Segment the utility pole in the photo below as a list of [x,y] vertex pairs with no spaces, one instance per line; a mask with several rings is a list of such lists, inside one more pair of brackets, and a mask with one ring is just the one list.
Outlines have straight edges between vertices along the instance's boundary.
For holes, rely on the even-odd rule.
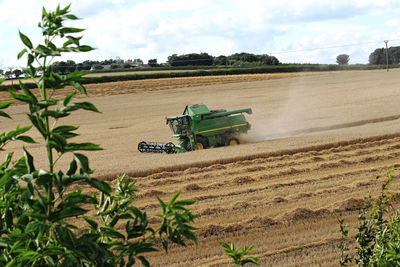
[[387,72],[389,71],[388,64],[388,40],[383,41],[385,42],[386,46],[386,58]]
[[10,76],[9,76],[11,80],[11,85],[13,88],[13,79],[12,75],[14,74],[12,74],[13,68],[11,67],[9,67]]

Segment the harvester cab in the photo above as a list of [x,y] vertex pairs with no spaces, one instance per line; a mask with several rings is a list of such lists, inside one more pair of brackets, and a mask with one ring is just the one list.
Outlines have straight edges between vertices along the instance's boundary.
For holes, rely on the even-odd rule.
[[203,104],[195,104],[197,105],[186,106],[182,115],[173,117],[166,117],[166,123],[170,128],[173,133],[173,137],[178,140],[178,145],[171,143],[165,143],[147,142],[143,141],[138,144],[138,150],[141,152],[166,153],[177,153],[195,150],[205,149],[211,147],[229,145],[235,145],[239,144],[238,136],[243,133],[247,133],[250,128],[250,124],[246,120],[243,113],[252,114],[252,110],[250,108],[231,111],[223,110],[209,110],[207,106]]

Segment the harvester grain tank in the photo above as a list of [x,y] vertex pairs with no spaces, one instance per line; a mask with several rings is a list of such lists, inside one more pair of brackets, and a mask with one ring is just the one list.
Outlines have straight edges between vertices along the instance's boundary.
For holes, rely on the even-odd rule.
[[247,121],[243,113],[252,114],[251,108],[228,111],[224,109],[216,110],[209,110],[207,106],[203,104],[195,104],[197,105],[186,106],[182,116],[166,117],[166,123],[172,131],[174,136],[178,141],[178,145],[171,143],[165,143],[147,142],[143,141],[138,144],[138,150],[141,152],[164,153],[177,153],[203,149],[210,147],[221,146],[230,146],[239,144],[238,136],[243,133],[247,133],[251,126]]

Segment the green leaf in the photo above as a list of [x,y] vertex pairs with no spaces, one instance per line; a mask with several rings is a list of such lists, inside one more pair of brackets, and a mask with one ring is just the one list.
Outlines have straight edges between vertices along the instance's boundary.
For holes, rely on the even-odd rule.
[[73,91],[73,92],[67,95],[64,100],[63,103],[64,106],[67,106],[76,94],[76,91]]
[[[31,65],[34,61],[35,59],[33,55],[32,54],[28,54],[28,63],[27,61],[28,66],[32,66]],[[34,75],[31,76],[34,77]]]
[[40,114],[41,117],[46,118],[44,117],[49,117],[56,118],[56,119],[68,116],[70,114],[67,112],[63,112],[51,110],[47,110],[41,113]]
[[158,201],[162,209],[164,215],[166,212],[166,204],[157,196]]
[[67,172],[68,177],[69,176],[73,174],[75,174],[75,173],[77,169],[77,164],[76,160],[72,160],[70,164],[70,166]]
[[29,38],[20,32],[19,31],[20,38],[25,45],[29,48],[32,49],[33,47],[32,43]]
[[43,170],[40,170],[38,174],[38,179],[37,177],[36,182],[39,186],[46,185],[50,184],[53,180],[53,176],[49,173]]
[[98,226],[97,222],[90,218],[86,216],[83,216],[83,217],[87,223],[88,222],[91,226],[92,228],[97,229],[98,227]]
[[13,98],[23,102],[29,103],[33,103],[32,100],[32,98],[28,96],[20,94],[16,94],[11,91],[9,91],[11,97],[13,97]]
[[76,161],[79,165],[81,169],[84,173],[88,173],[89,174],[94,172],[89,168],[89,162],[88,158],[84,155],[79,153],[74,153],[74,157]]
[[0,104],[0,109],[5,109],[9,107],[13,102],[11,101],[6,101],[1,103]]
[[87,45],[83,45],[78,47],[79,51],[84,52],[88,52],[93,50],[95,49],[90,46]]
[[109,237],[116,238],[126,239],[125,238],[125,236],[120,233],[116,230],[110,227],[101,227],[100,230],[101,233]]
[[84,29],[77,28],[67,27],[63,27],[65,28],[61,28],[60,31],[61,33],[66,34],[72,33],[76,33],[84,31]]
[[32,128],[32,126],[28,126],[20,128],[18,125],[17,128],[18,129],[11,131],[6,135],[7,139],[13,140],[16,139],[17,136],[28,131]]
[[87,183],[91,185],[93,187],[108,195],[110,195],[112,191],[112,189],[109,184],[103,181],[101,181],[97,179],[93,178],[89,178],[88,180],[87,178]]
[[86,95],[87,95],[87,93],[86,88],[79,83],[75,81],[70,81],[69,84],[71,85],[76,89],[82,93]]
[[58,210],[54,212],[51,214],[49,219],[52,221],[58,221],[63,219],[77,216],[85,214],[88,210],[75,206],[66,206],[59,210]]
[[80,127],[74,126],[65,125],[63,126],[59,126],[53,129],[53,132],[56,132],[61,134],[62,133],[73,131],[77,130]]
[[31,154],[29,154],[29,152],[24,148],[26,147],[23,147],[25,160],[25,164],[28,169],[28,173],[31,173],[35,171],[35,168],[33,162],[33,158]]
[[138,256],[138,258],[141,262],[143,266],[148,267],[150,267],[150,264],[144,256]]
[[97,202],[97,200],[91,196],[86,195],[81,193],[81,190],[77,190],[79,191],[72,192],[68,194],[68,195],[64,197],[57,207],[57,209],[63,209],[64,207],[71,206],[75,206],[76,204],[80,205],[85,204],[96,204]]
[[73,111],[81,109],[97,112],[101,113],[100,112],[92,103],[88,102],[78,102],[80,103],[75,103],[71,104],[66,107],[65,107],[60,110],[67,112]]
[[180,191],[178,192],[172,197],[167,206],[168,209],[170,210],[172,207],[175,201],[179,196],[181,192]]
[[71,20],[78,20],[79,18],[72,14],[67,14],[69,15],[65,15],[65,17]]
[[26,48],[24,49],[18,54],[17,59],[20,59],[26,52],[27,54],[27,49]]
[[37,143],[29,136],[19,136],[15,139],[28,143]]
[[69,143],[65,148],[66,151],[80,151],[78,150],[85,151],[93,151],[102,150],[102,149],[99,145],[91,143]]
[[19,80],[19,86],[25,94],[27,96],[31,98],[31,103],[34,104],[38,102],[37,99],[33,94],[30,89],[28,89],[24,83],[23,84],[21,80]]
[[81,77],[87,74],[87,72],[82,72],[82,71],[80,72],[73,72],[66,75],[66,79],[68,80],[72,80],[76,81],[76,79],[84,79]]
[[6,113],[2,111],[0,111],[0,115],[1,117],[5,117],[11,119],[13,118]]

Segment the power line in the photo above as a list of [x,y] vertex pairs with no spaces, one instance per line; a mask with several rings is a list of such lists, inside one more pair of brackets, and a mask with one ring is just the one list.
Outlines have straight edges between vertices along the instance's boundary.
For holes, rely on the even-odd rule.
[[[276,54],[293,53],[302,52],[315,51],[328,49],[337,48],[347,47],[358,46],[362,45],[371,44],[381,43],[384,41],[370,41],[372,42],[367,42],[357,43],[342,45],[331,46],[316,48],[303,49],[295,50],[277,51],[270,53],[272,54]],[[385,41],[391,42],[400,40],[400,37],[399,39],[395,39],[387,40]]]

